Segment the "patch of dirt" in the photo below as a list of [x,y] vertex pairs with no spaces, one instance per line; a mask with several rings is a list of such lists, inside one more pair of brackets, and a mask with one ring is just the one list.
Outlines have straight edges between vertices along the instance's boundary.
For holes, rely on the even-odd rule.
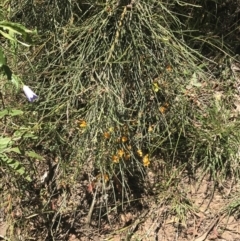
[[[220,185],[208,180],[211,178],[205,176],[200,182],[183,179],[179,185],[187,195],[187,199],[193,203],[193,208],[188,212],[185,220],[180,221],[175,214],[170,211],[171,207],[166,204],[162,203],[157,204],[153,202],[149,211],[143,221],[138,224],[138,227],[129,240],[168,241],[176,240],[177,241],[202,241],[206,240],[225,241],[240,241],[240,226],[239,213],[234,215],[234,210],[230,211],[230,205],[234,206],[234,197],[236,193],[239,193],[239,187],[231,181],[228,181]],[[112,240],[127,240],[120,235],[116,235]]]
[[[202,241],[206,240],[225,241],[240,241],[240,214],[238,210],[240,205],[240,188],[235,181],[229,180],[221,183],[212,181],[210,177],[200,175],[194,180],[187,174],[182,173],[183,178],[174,180],[168,187],[158,186],[159,181],[155,178],[163,178],[162,173],[155,174],[150,171],[146,174],[145,182],[136,179],[126,178],[126,184],[121,182],[119,176],[113,176],[110,181],[106,175],[100,180],[99,175],[91,176],[84,171],[75,179],[70,179],[63,178],[64,182],[60,180],[61,169],[57,164],[53,166],[54,172],[50,179],[38,186],[32,186],[31,193],[27,192],[21,199],[8,198],[8,209],[2,210],[5,214],[10,211],[16,232],[15,236],[21,240],[37,240],[42,241],[63,240],[70,241],[107,240],[120,241],[124,240],[169,241]],[[9,237],[5,220],[1,217],[0,224],[0,237]],[[128,184],[129,188],[122,197],[122,189]],[[41,174],[38,179],[42,180],[43,168]],[[24,223],[25,230],[20,224]]]
[[[95,204],[90,224],[86,225],[87,216],[85,212],[85,219],[83,219],[84,214],[78,215],[74,225],[74,233],[70,232],[67,240],[71,241],[104,240],[109,240],[120,241],[124,240],[169,241],[188,241],[186,240],[197,241],[211,240],[220,241],[240,241],[240,224],[239,219],[240,215],[236,211],[239,205],[238,197],[240,191],[238,185],[232,180],[226,181],[222,183],[212,181],[209,176],[200,177],[200,173],[198,180],[192,180],[187,176],[181,180],[177,186],[179,192],[176,195],[182,194],[182,205],[189,205],[187,211],[183,214],[184,219],[180,220],[174,209],[173,203],[169,203],[167,199],[161,198],[161,191],[150,196],[143,193],[139,202],[132,203],[123,211],[118,210],[114,207],[107,210],[102,206],[102,212],[105,213],[106,219],[101,219],[101,226],[96,222],[99,212],[95,213],[97,207],[101,206],[99,199]],[[89,184],[85,183],[89,192]],[[91,203],[94,200],[92,196]],[[189,199],[189,203],[185,201]]]
[[6,235],[8,227],[8,224],[5,222],[0,222],[0,238],[4,238]]

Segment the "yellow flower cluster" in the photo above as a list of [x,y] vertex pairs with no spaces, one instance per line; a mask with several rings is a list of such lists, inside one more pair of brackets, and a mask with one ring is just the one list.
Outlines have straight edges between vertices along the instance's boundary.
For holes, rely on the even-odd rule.
[[169,104],[168,103],[164,103],[163,105],[159,107],[159,111],[163,114],[166,112],[169,107]]
[[143,166],[148,167],[150,163],[149,156],[148,154],[144,155],[143,154],[142,150],[138,149],[140,150],[137,150],[137,152],[138,156],[142,158]]
[[[130,152],[132,148],[131,145],[128,145],[128,139],[129,141],[128,135],[129,135],[128,131],[128,127],[125,125],[124,127],[118,128],[111,127],[106,131],[103,134],[103,138],[106,140],[110,140],[112,135],[114,135],[115,130],[119,130],[120,129],[121,136],[116,138],[116,143],[121,146],[120,147],[116,152],[111,158],[114,163],[119,163],[121,159],[126,161],[130,160],[131,156]],[[142,150],[138,149],[140,150],[137,150],[137,154],[142,160],[143,166],[148,167],[150,163],[149,156],[148,154],[143,154]],[[78,121],[79,123],[80,128],[84,129],[85,128],[88,126],[86,121],[82,119]],[[153,131],[153,126],[149,126],[149,127],[148,131],[151,132]]]
[[79,126],[82,128],[86,128],[87,126],[87,122],[84,120],[80,120],[79,122]]
[[122,159],[126,161],[128,161],[129,160],[131,156],[129,152],[129,151],[131,147],[132,146],[128,146],[127,149],[129,150],[125,151],[122,149],[117,150],[117,153],[116,154],[112,156],[112,161],[115,163],[120,163],[118,162]]

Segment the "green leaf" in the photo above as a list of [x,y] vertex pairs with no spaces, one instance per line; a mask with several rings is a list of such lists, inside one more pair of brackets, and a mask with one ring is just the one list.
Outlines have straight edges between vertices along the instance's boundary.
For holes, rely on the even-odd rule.
[[24,177],[26,178],[25,179],[30,182],[32,181],[31,177],[28,175]]
[[16,109],[11,109],[8,114],[11,116],[13,116],[22,115],[24,112],[20,110]]
[[5,31],[6,29],[13,32],[17,34],[23,35],[27,33],[33,33],[33,31],[29,30],[25,27],[22,25],[18,23],[16,23],[5,21],[0,21],[0,27],[2,27]]
[[[31,43],[33,42],[29,36],[30,33],[35,35],[36,31],[32,31],[28,29],[24,26],[18,23],[16,23],[5,21],[0,21],[0,28],[1,28],[8,31],[8,33],[5,32],[0,30],[0,33],[6,38],[12,41],[16,42],[16,41],[20,43],[25,46],[29,47],[30,45],[26,43],[26,42]],[[15,34],[21,35],[23,38],[25,42],[19,40],[15,38]]]
[[20,110],[15,109],[11,109],[9,110],[5,109],[2,111],[0,111],[0,119],[4,117],[10,115],[8,116],[13,116],[22,115],[24,112]]
[[29,130],[29,131],[24,133],[22,137],[22,138],[27,139],[27,138],[38,139],[38,138],[34,133],[34,132]]
[[12,169],[17,173],[23,176],[26,180],[31,181],[31,179],[29,175],[27,175],[24,167],[21,163],[8,157],[8,156],[4,154],[0,154],[0,161],[4,162],[8,167]]
[[13,147],[15,148],[10,148],[6,149],[5,153],[14,152],[18,154],[21,154],[21,152],[18,147]]
[[0,48],[0,68],[4,65],[6,65],[6,58],[3,51],[1,45]]
[[200,83],[193,83],[193,86],[197,87],[201,87],[203,85]]
[[200,87],[203,85],[197,80],[199,79],[196,73],[194,72],[192,75],[191,80],[190,78],[190,82],[186,87],[186,89],[191,89],[193,87]]
[[35,152],[33,151],[27,151],[26,154],[27,156],[41,160],[45,159],[44,158]]
[[11,146],[12,142],[11,138],[7,137],[0,137],[0,153],[5,151],[5,148],[6,150],[9,146],[10,144]]
[[8,110],[6,109],[2,110],[4,111],[0,111],[0,118],[2,118],[7,115],[8,115]]
[[0,34],[1,34],[6,38],[14,42],[16,42],[16,39],[12,38],[9,34],[4,32],[0,30]]
[[12,73],[12,77],[11,80],[13,84],[14,84],[17,89],[19,89],[20,83],[21,85],[21,80],[17,75],[13,74]]
[[16,131],[15,131],[13,135],[13,140],[15,140],[13,141],[18,140],[22,138],[30,138],[37,139],[37,136],[35,136],[34,131],[33,132],[30,128],[22,127],[20,128]]
[[21,163],[12,159],[7,157],[5,160],[5,161],[9,167],[10,167],[16,171],[21,175],[23,175],[25,173],[25,169],[21,164]]

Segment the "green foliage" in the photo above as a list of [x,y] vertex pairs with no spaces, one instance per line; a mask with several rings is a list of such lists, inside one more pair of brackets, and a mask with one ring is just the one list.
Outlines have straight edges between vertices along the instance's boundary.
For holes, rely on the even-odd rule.
[[[13,57],[16,58],[17,53],[18,43],[24,46],[29,47],[32,41],[30,35],[36,33],[36,32],[29,30],[22,25],[18,23],[15,23],[7,21],[0,21],[0,35],[2,35],[5,39],[9,41],[9,44],[6,45],[5,48],[10,47],[12,54],[13,52]],[[7,58],[2,46],[0,46],[0,73],[2,73],[7,76],[7,79],[11,81],[15,86],[18,89],[22,81],[21,81],[20,77],[14,74],[13,74],[11,69],[7,63]],[[18,40],[20,39],[16,36],[20,36],[22,40]],[[7,49],[7,53],[10,52]]]
[[[205,8],[201,9],[198,1],[181,2],[173,0],[163,2],[155,0],[143,1],[131,1],[127,4],[122,1],[89,1],[82,3],[62,6],[63,0],[55,0],[49,3],[50,8],[43,13],[45,17],[38,21],[34,18],[47,7],[39,2],[38,9],[27,1],[16,10],[22,14],[22,23],[14,23],[18,18],[13,14],[12,21],[0,21],[0,32],[6,41],[0,48],[0,66],[2,73],[18,87],[22,80],[17,70],[19,66],[27,68],[22,71],[24,79],[38,88],[41,99],[36,105],[23,105],[21,101],[16,101],[17,108],[3,108],[0,112],[0,118],[15,118],[14,127],[9,124],[9,132],[0,139],[1,164],[29,180],[32,176],[29,166],[34,166],[34,170],[40,177],[41,166],[25,165],[28,158],[43,160],[46,155],[51,166],[57,159],[60,169],[58,177],[69,184],[87,173],[93,175],[95,179],[102,178],[101,192],[110,198],[103,204],[99,203],[107,209],[121,201],[123,211],[125,202],[144,193],[144,184],[148,170],[161,171],[157,165],[162,159],[168,173],[162,174],[161,179],[157,184],[162,195],[173,206],[170,210],[182,221],[192,207],[190,202],[178,189],[178,176],[189,168],[193,175],[198,168],[211,174],[216,179],[230,175],[239,178],[239,116],[235,110],[237,79],[232,75],[231,66],[226,65],[224,70],[218,70],[218,79],[213,73],[216,67],[213,61],[223,59],[206,50],[213,50],[215,46],[228,56],[220,35],[215,39],[211,31],[214,27],[209,13],[203,18]],[[20,46],[28,46],[30,35],[34,33],[22,25],[38,24],[43,34],[37,37],[38,45],[25,53]],[[102,218],[100,209],[95,209],[98,222]],[[175,175],[173,169],[180,167],[185,169]],[[46,220],[52,222],[50,215],[45,215]],[[87,190],[95,188],[91,182]],[[38,208],[47,207],[41,203]],[[207,5],[207,1],[203,1],[203,6]],[[197,17],[190,15],[194,12]],[[13,57],[8,58],[11,52]]]
[[[71,44],[76,46],[73,50],[69,49],[62,53],[67,57],[62,60],[67,66],[74,53],[76,57],[71,62],[71,69],[64,74],[65,82],[61,76],[57,77],[55,73],[66,70],[54,70],[50,82],[45,82],[44,90],[48,86],[47,100],[38,106],[40,112],[43,112],[43,117],[47,113],[57,120],[65,115],[59,108],[63,110],[67,108],[73,122],[77,120],[85,120],[89,126],[84,133],[76,133],[72,141],[74,146],[80,148],[73,148],[84,158],[88,149],[98,149],[96,164],[101,165],[106,158],[110,162],[111,158],[118,149],[126,149],[127,143],[132,145],[131,157],[135,159],[134,163],[141,169],[141,163],[137,161],[136,150],[141,149],[145,150],[145,155],[157,146],[149,140],[169,140],[169,130],[173,135],[179,131],[175,128],[171,128],[175,121],[168,122],[170,111],[166,116],[159,111],[160,106],[168,105],[170,110],[175,104],[177,97],[183,94],[182,89],[188,79],[196,72],[201,72],[201,69],[196,66],[197,58],[175,34],[169,27],[171,21],[175,28],[182,26],[176,17],[167,10],[165,5],[159,2],[155,2],[159,10],[158,14],[149,8],[149,3],[136,4],[133,9],[126,7],[115,8],[114,5],[99,5],[90,11],[88,17],[82,19],[82,24],[78,27],[73,26],[65,34],[67,39],[71,39],[72,35],[77,35]],[[113,135],[117,138],[112,138],[106,144],[102,135],[112,127],[116,128]],[[126,144],[115,145],[117,139],[126,134],[128,140]],[[58,107],[53,106],[50,100],[59,99]],[[148,126],[154,126],[154,133],[148,133]],[[153,91],[153,83],[158,86],[159,91]],[[44,72],[49,71],[49,66],[44,67]],[[46,55],[45,63],[49,62]],[[55,66],[60,60],[56,59]],[[188,67],[185,62],[186,58],[188,62]],[[48,108],[52,108],[49,114]],[[128,129],[124,131],[123,126]]]
[[[0,21],[0,34],[7,39],[11,41],[12,44],[17,42],[20,43],[25,46],[28,47],[31,45],[27,44],[27,41],[30,40],[29,36],[30,32],[31,34],[35,32],[32,31],[27,29],[27,28],[20,24],[6,21]],[[23,42],[14,37],[16,36],[14,35],[19,35],[23,38],[25,42]]]
[[0,137],[0,158],[1,164],[4,164],[8,167],[14,170],[16,174],[24,175],[27,180],[31,181],[31,178],[28,176],[26,176],[25,169],[22,164],[18,161],[11,158],[10,158],[8,154],[15,153],[21,154],[19,153],[21,153],[18,147],[12,147],[14,143],[11,138],[5,137]]
[[2,118],[9,115],[9,116],[13,116],[22,115],[23,113],[23,111],[15,109],[11,109],[7,110],[9,109],[4,109],[4,110],[0,112],[0,118]]
[[203,115],[201,112],[201,116],[196,115],[194,121],[196,123],[200,123],[191,131],[195,138],[194,144],[190,143],[194,146],[194,150],[193,155],[195,160],[202,164],[207,170],[211,172],[214,178],[221,175],[226,176],[230,169],[232,173],[237,176],[239,175],[239,169],[234,167],[239,164],[239,148],[240,134],[238,130],[239,128],[239,119],[231,120],[231,112],[220,100],[220,105],[218,101],[212,104]]
[[[42,122],[41,141],[50,146],[53,153],[72,159],[77,159],[80,166],[91,160],[94,168],[104,176],[107,172],[110,176],[120,173],[121,181],[125,182],[125,173],[140,173],[144,179],[146,165],[151,165],[152,160],[162,157],[171,167],[173,163],[184,161],[193,166],[203,163],[205,168],[214,172],[220,167],[224,173],[232,165],[220,165],[224,159],[229,159],[236,150],[228,150],[232,145],[232,135],[239,121],[231,125],[227,121],[223,122],[219,117],[219,110],[213,111],[215,107],[211,106],[213,92],[210,82],[215,82],[215,77],[207,70],[209,63],[202,55],[187,44],[188,39],[184,31],[185,27],[180,20],[183,19],[174,14],[175,8],[190,7],[186,11],[199,9],[198,2],[193,2],[184,4],[174,1],[166,3],[152,0],[147,2],[126,5],[120,3],[116,6],[113,1],[102,4],[90,3],[83,8],[81,14],[58,29],[56,34],[48,37],[43,44],[49,50],[40,54],[35,62],[38,66],[37,71],[48,74],[38,85],[40,91],[43,98],[35,109],[38,113]],[[196,98],[202,104],[200,111],[195,103]],[[221,141],[216,142],[218,134],[224,136]],[[195,121],[200,122],[201,128],[194,126]],[[223,144],[228,151],[220,152]],[[189,19],[188,32],[192,31]],[[224,83],[219,83],[220,88],[225,88]],[[233,106],[233,98],[228,104]],[[54,44],[48,44],[52,39]],[[222,126],[219,130],[219,120]],[[140,157],[138,151],[143,152]]]
[[[30,171],[25,169],[24,164],[19,161],[15,159],[19,159],[23,156],[34,158],[38,158],[41,161],[42,157],[33,151],[28,151],[20,145],[20,147],[18,144],[20,140],[32,139],[36,139],[35,133],[28,128],[25,128],[21,127],[13,133],[11,137],[1,136],[0,137],[0,164],[14,171],[14,173],[23,176],[26,180],[30,181],[32,180],[28,173]],[[15,109],[6,110],[6,109],[0,112],[0,119],[7,118],[7,116],[11,116],[12,117],[16,116],[23,115],[23,111]]]

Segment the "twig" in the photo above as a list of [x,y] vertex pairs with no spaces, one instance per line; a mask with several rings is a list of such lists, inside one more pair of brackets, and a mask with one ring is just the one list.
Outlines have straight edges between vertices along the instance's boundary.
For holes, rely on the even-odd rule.
[[91,219],[95,203],[96,203],[96,196],[98,191],[99,185],[98,183],[96,186],[96,188],[92,202],[86,219],[86,224],[89,228],[91,221]]
[[200,236],[193,240],[194,241],[204,241],[207,237],[208,235],[216,224],[217,224],[220,218],[220,216],[219,216],[214,220],[213,220],[206,232],[205,232]]

